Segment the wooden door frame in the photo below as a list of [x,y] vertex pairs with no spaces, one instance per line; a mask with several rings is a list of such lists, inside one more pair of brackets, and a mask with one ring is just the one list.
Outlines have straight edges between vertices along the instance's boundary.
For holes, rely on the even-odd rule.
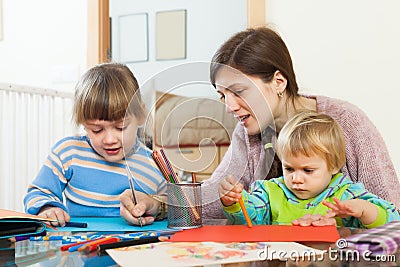
[[[111,44],[109,6],[109,0],[87,0],[88,16],[88,22],[87,33],[88,37],[87,50],[87,67],[89,68],[97,64],[110,61],[111,57],[110,52]],[[252,28],[265,25],[265,0],[246,0],[246,6],[247,28]]]
[[89,68],[97,64],[111,61],[110,60],[110,50],[111,44],[110,27],[109,4],[109,0],[87,0],[88,23],[87,26],[87,67]]

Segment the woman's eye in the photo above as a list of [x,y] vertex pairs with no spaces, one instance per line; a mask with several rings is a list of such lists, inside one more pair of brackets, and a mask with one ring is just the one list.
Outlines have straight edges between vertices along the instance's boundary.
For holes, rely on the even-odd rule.
[[238,96],[242,94],[243,92],[243,90],[237,90],[239,91],[234,91],[233,93]]
[[314,171],[311,169],[304,169],[304,172],[308,173],[312,173]]

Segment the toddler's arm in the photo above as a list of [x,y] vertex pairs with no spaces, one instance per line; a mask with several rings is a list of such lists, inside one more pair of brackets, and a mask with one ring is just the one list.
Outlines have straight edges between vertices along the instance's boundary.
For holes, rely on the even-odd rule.
[[230,175],[227,175],[221,182],[219,186],[219,190],[218,190],[220,198],[221,201],[224,206],[230,206],[239,201],[240,198],[242,197],[243,185],[236,180],[234,176]]
[[375,222],[378,216],[378,207],[374,204],[368,201],[361,199],[353,199],[349,200],[341,201],[337,198],[334,198],[335,203],[331,203],[323,200],[323,204],[329,208],[339,217],[344,218],[350,216],[354,217],[359,219],[363,225],[367,225],[371,224]]

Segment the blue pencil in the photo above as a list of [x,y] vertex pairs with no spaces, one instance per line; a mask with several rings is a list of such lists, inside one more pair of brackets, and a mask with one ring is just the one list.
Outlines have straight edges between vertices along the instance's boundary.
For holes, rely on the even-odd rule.
[[87,223],[77,222],[66,222],[65,226],[63,227],[70,227],[83,228],[87,228]]

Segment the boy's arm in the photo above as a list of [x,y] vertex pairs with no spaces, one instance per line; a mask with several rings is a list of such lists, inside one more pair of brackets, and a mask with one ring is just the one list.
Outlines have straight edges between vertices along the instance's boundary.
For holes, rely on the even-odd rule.
[[67,212],[67,210],[63,203],[63,189],[66,185],[67,179],[64,175],[61,163],[54,154],[49,156],[45,163],[42,167],[39,173],[31,185],[29,186],[28,191],[24,199],[25,212],[32,214],[38,214],[44,206],[51,206],[58,207],[62,209]]

